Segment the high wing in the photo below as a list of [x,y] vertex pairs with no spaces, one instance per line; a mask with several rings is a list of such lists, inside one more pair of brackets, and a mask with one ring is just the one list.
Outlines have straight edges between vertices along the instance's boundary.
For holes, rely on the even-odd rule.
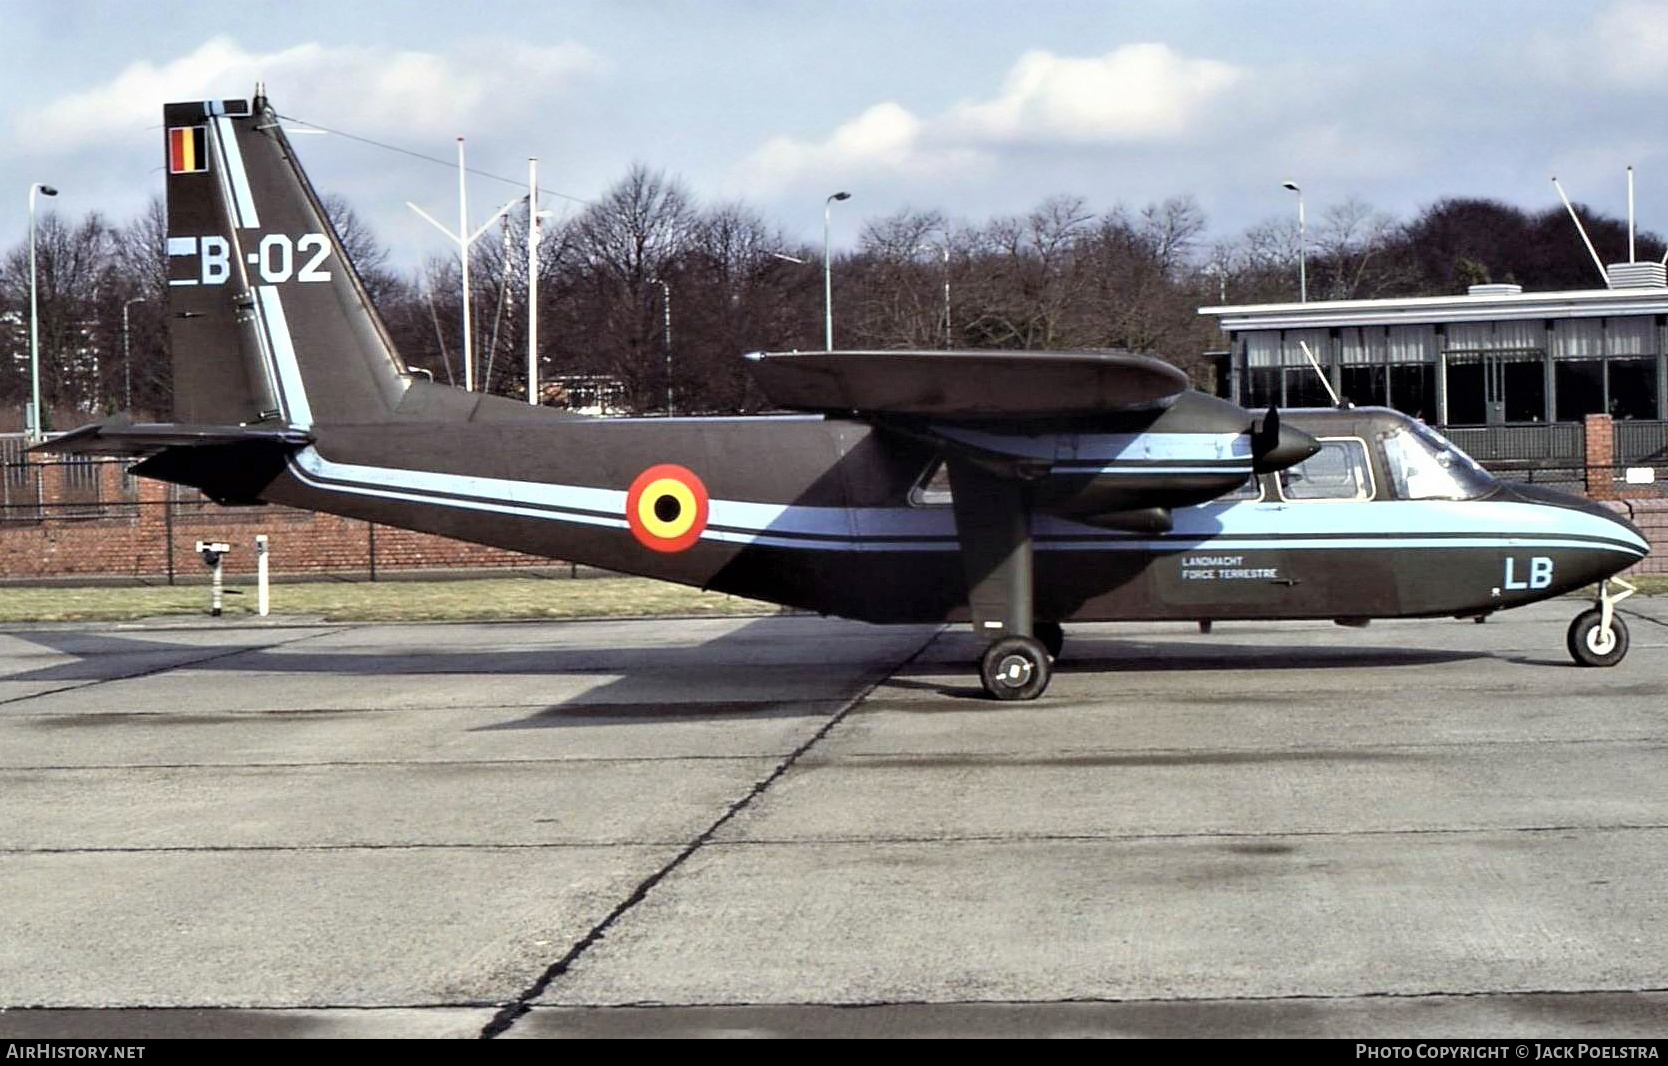
[[776,405],[797,410],[913,415],[949,419],[1037,419],[1092,415],[1166,407],[1189,387],[1187,376],[1175,366],[1148,355],[1121,351],[1042,352],[986,351],[845,351],[837,352],[753,353],[747,356],[754,377]]
[[[1033,611],[1035,518],[1044,515],[1134,534],[1168,533],[1174,507],[1204,503],[1234,490],[1253,474],[1297,463],[1320,449],[1313,437],[1281,424],[1272,410],[1260,420],[1240,406],[1191,390],[1181,370],[1149,355],[1126,352],[849,351],[749,354],[752,373],[771,400],[782,407],[863,418],[939,450],[947,476],[974,628],[997,643],[1014,638],[1034,649],[1037,624]],[[986,656],[986,669],[1035,671],[1035,678],[985,679],[992,692],[1024,692],[1030,684],[1046,685],[1048,673],[1031,657]]]

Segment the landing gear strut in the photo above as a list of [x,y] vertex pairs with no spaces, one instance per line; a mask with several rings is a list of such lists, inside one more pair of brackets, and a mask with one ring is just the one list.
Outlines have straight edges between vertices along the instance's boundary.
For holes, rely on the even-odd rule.
[[981,680],[988,695],[999,700],[1032,700],[1042,694],[1051,679],[1053,659],[1064,638],[1058,623],[1036,620],[1034,610],[1030,488],[1023,478],[996,473],[952,453],[946,457],[961,557],[968,591],[968,608],[975,633],[990,642],[980,661]]
[[[1629,634],[1624,620],[1615,613],[1615,605],[1636,591],[1636,586],[1617,578],[1600,582],[1596,606],[1579,614],[1570,625],[1567,636],[1567,648],[1576,663],[1583,666],[1608,667],[1619,663],[1625,656],[1629,646]],[[1609,586],[1613,583],[1620,587],[1620,592],[1612,593]]]

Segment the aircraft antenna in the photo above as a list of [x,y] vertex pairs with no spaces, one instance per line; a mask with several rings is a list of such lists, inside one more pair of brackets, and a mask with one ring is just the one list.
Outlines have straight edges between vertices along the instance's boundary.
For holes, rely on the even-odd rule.
[[1558,192],[1576,227],[1606,286],[1609,287],[1609,276],[1586,231],[1557,178],[1553,176],[1551,180]]
[[1299,340],[1300,347],[1325,388],[1334,406],[1343,407],[1343,403],[1311,350],[1305,341]]

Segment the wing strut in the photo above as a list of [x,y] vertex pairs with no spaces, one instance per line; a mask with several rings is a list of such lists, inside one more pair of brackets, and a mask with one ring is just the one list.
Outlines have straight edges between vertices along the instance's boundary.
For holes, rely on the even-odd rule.
[[1051,657],[1033,634],[1034,612],[1030,487],[1023,480],[995,475],[967,460],[951,454],[946,460],[952,489],[953,505],[973,627],[980,637],[991,641],[980,664],[986,691],[998,699],[1033,699],[1046,688],[1051,675]]

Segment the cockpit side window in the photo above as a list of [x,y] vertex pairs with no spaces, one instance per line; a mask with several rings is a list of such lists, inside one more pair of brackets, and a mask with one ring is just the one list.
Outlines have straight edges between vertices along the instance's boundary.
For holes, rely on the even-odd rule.
[[1281,497],[1289,501],[1368,500],[1375,496],[1374,482],[1365,444],[1360,438],[1332,438],[1320,440],[1321,450],[1301,463],[1280,472],[1278,478]]
[[1487,493],[1494,485],[1494,479],[1473,460],[1450,442],[1423,425],[1409,424],[1392,429],[1381,437],[1385,464],[1395,493],[1399,498],[1411,500],[1445,499],[1450,500],[1474,499]]

